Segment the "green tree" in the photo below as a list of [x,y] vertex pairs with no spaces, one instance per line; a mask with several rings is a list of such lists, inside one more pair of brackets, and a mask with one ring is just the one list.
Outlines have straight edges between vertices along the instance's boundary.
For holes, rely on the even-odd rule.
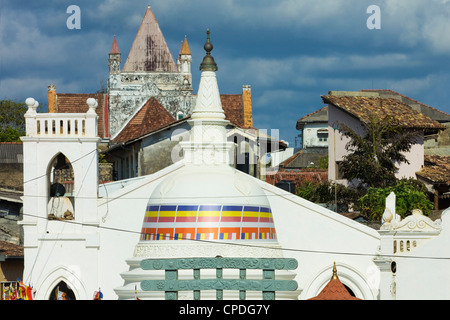
[[396,183],[395,173],[397,170],[396,163],[410,163],[403,153],[410,151],[411,146],[416,142],[418,132],[400,125],[393,117],[388,116],[381,119],[372,116],[367,123],[362,122],[363,128],[365,134],[361,135],[345,124],[340,124],[339,129],[342,134],[350,139],[346,146],[346,150],[350,152],[344,157],[341,166],[344,178],[350,181],[357,179],[364,185],[368,187],[379,187],[383,188]]
[[385,210],[385,198],[392,192],[394,192],[396,196],[396,213],[400,215],[403,218],[411,214],[413,209],[421,209],[424,215],[428,215],[430,213],[434,206],[432,202],[428,200],[427,196],[426,187],[419,181],[412,179],[401,179],[396,184],[396,185],[384,188],[369,188],[367,194],[360,198],[359,202],[361,211],[362,214],[371,220],[380,220]]
[[10,100],[0,100],[0,142],[9,142],[20,141],[19,137],[25,135],[25,122],[24,115],[27,110],[27,107],[25,103],[21,103]]

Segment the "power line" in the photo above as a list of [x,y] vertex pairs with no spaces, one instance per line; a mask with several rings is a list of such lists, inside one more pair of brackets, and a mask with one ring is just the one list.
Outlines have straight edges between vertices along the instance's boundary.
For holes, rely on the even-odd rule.
[[[225,242],[216,240],[194,239],[181,237],[181,240],[218,245],[229,245],[242,247],[263,248],[274,250],[319,254],[331,254],[335,255],[358,256],[375,257],[396,258],[419,259],[442,260],[450,260],[450,257],[438,257],[416,256],[408,255],[388,254],[374,253],[352,252],[339,251],[319,250],[293,248],[289,248],[255,245],[257,244],[250,244],[231,242]],[[72,220],[57,220],[60,222],[85,226],[117,232],[123,232],[141,235],[141,231],[135,231],[112,227],[88,224],[86,224]],[[22,214],[25,216],[48,220],[48,218],[29,214]],[[173,240],[174,236],[167,236]],[[148,233],[151,235],[158,235],[154,233]],[[156,242],[160,240],[155,240]]]

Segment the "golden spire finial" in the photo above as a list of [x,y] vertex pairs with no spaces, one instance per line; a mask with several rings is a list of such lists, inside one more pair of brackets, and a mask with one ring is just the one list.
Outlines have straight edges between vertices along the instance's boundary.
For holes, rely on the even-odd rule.
[[333,270],[333,274],[332,279],[338,279],[337,272],[336,264],[334,261]]

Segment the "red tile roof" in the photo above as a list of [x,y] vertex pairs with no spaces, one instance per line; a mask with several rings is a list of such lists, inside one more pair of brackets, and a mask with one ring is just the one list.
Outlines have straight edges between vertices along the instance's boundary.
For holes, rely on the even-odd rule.
[[239,127],[243,128],[245,127],[244,118],[244,107],[242,94],[221,94],[220,96],[222,105],[225,115],[226,119],[230,121],[233,124]]
[[144,105],[134,116],[122,130],[114,140],[116,142],[124,142],[138,138],[144,135],[176,121],[176,120],[159,102],[155,97],[151,97]]
[[334,263],[333,272],[333,276],[329,282],[322,290],[317,296],[307,300],[362,300],[353,296],[352,296],[338,278],[335,264]]
[[98,136],[103,137],[107,136],[107,114],[105,114],[105,109],[107,109],[107,95],[102,93],[91,93],[83,94],[75,93],[77,94],[69,93],[56,93],[56,113],[85,113],[90,109],[85,101],[89,98],[93,98],[97,100],[98,106],[96,112],[98,116]]

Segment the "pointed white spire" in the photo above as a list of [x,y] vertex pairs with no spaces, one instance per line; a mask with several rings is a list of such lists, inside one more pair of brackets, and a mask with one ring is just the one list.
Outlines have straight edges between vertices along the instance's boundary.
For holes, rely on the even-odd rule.
[[218,68],[209,52],[213,49],[209,39],[209,29],[207,32],[207,42],[204,47],[207,53],[200,68],[202,70],[197,99],[191,118],[189,122],[191,126],[191,141],[186,143],[181,143],[185,156],[186,163],[203,164],[229,164],[229,153],[234,143],[227,142],[226,131],[226,127],[229,121],[225,119],[225,115],[222,106],[215,71]]

